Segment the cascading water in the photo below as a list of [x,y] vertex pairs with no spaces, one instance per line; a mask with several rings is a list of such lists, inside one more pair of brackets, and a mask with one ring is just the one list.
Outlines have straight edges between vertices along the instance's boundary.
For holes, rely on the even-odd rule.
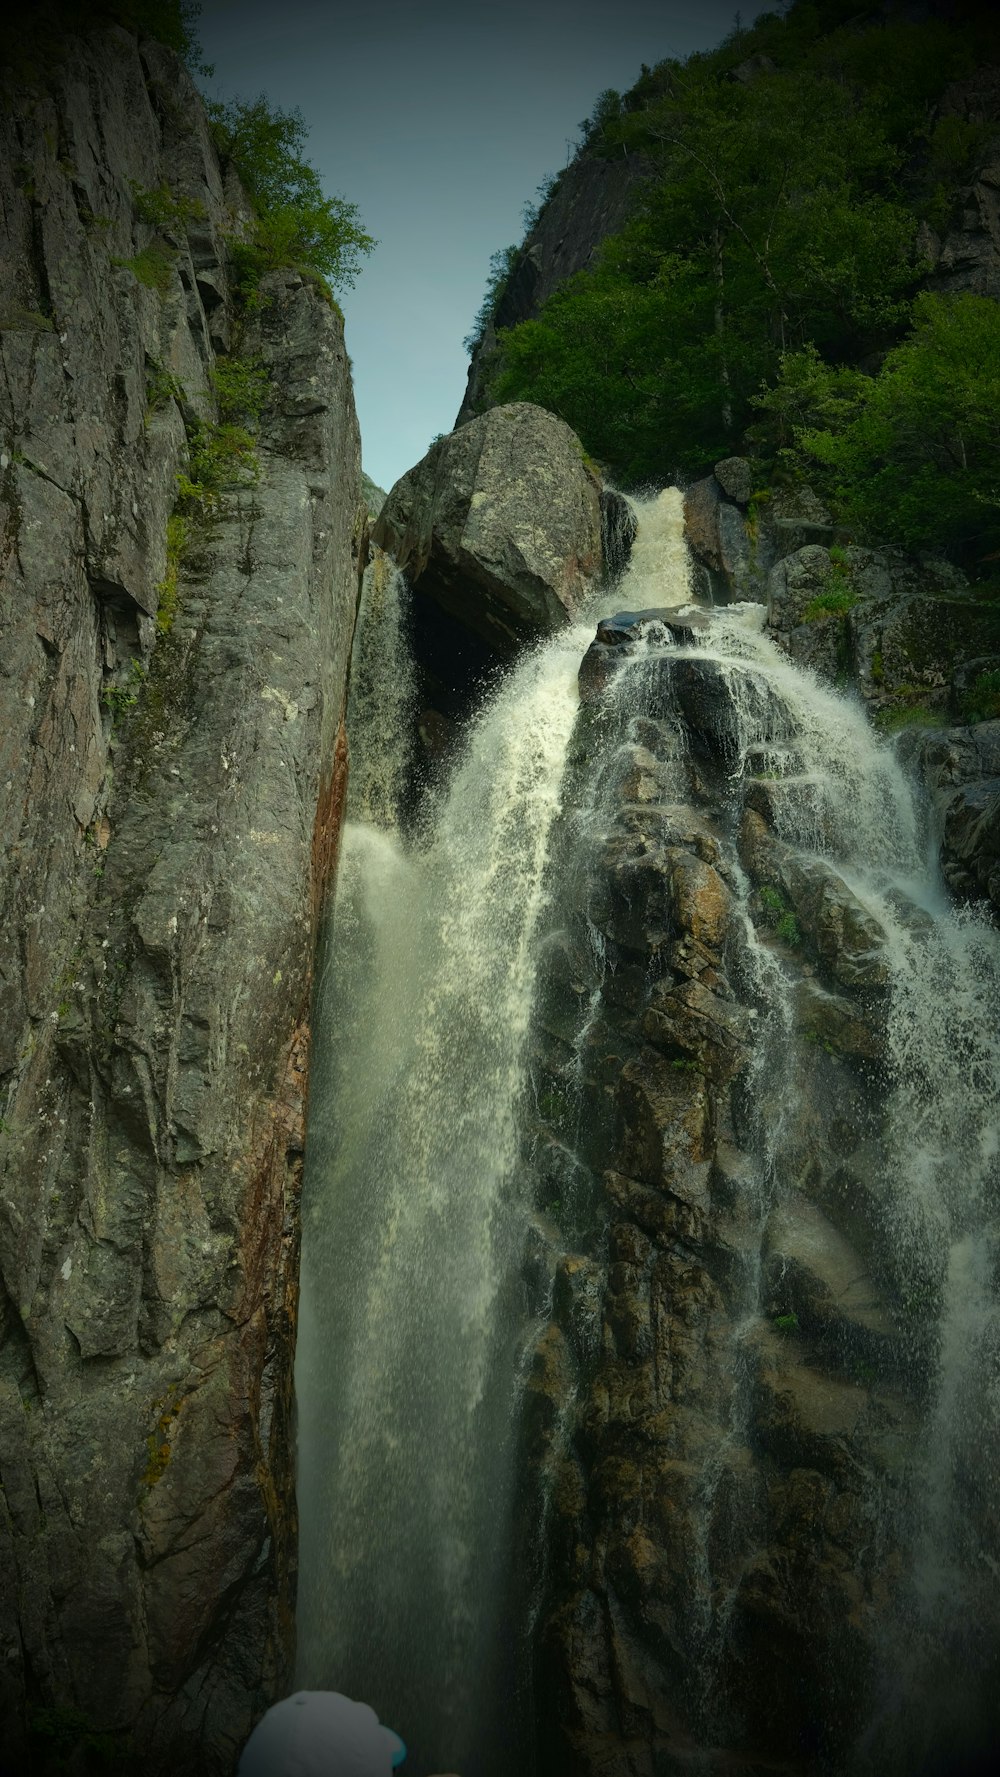
[[[692,632],[649,620],[620,651],[601,720],[577,743],[577,673],[594,625],[580,622],[521,661],[473,725],[446,788],[430,799],[411,842],[400,835],[400,725],[410,693],[401,642],[402,584],[385,571],[370,588],[352,685],[352,786],[336,907],[320,998],[307,1173],[298,1372],[301,1539],[299,1682],[362,1695],[410,1742],[415,1773],[454,1766],[466,1777],[518,1777],[532,1767],[507,1697],[511,1549],[519,1364],[525,1336],[519,1269],[533,1210],[521,1143],[534,1116],[546,1123],[547,1206],[533,1238],[545,1253],[532,1307],[548,1314],[547,1278],[559,1249],[604,1250],[588,1189],[610,1157],[605,1015],[621,1037],[630,995],[646,1005],[656,980],[630,964],[602,900],[601,873],[616,804],[633,824],[647,805],[689,837],[711,805],[734,907],[729,968],[751,1022],[741,1124],[753,1163],[740,1189],[743,1232],[717,1435],[698,1463],[683,1576],[689,1647],[689,1729],[707,1753],[743,1730],[727,1651],[765,1495],[754,1478],[752,1406],[762,1333],[769,1334],[762,1256],[774,1215],[803,1199],[811,1165],[796,1104],[819,1040],[797,1012],[802,991],[822,998],[786,891],[755,889],[734,850],[746,781],[765,799],[774,840],[795,856],[803,909],[840,897],[877,1013],[879,1057],[836,1088],[856,1125],[838,1134],[853,1167],[850,1199],[822,1197],[822,1210],[853,1232],[864,1221],[867,1259],[894,1320],[886,1376],[905,1389],[921,1422],[898,1487],[875,1476],[859,1497],[879,1538],[900,1550],[881,1615],[874,1697],[840,1739],[831,1769],[927,1771],[942,1735],[979,1745],[992,1642],[969,1634],[969,1621],[993,1621],[998,1551],[992,1504],[1000,1415],[996,1302],[1000,987],[1000,938],[990,925],[947,904],[912,789],[891,747],[873,735],[860,709],[791,663],[765,634],[760,606],[704,612]],[[672,489],[643,508],[630,568],[613,602],[672,613],[690,599],[679,496]],[[572,978],[573,1017],[551,1023],[555,1073],[525,1098],[536,1004],[550,975]],[[706,787],[694,758],[703,719],[722,733],[723,774]],[[555,1441],[562,1453],[572,1444],[572,1402],[564,1399]],[[869,1364],[831,1359],[867,1389]],[[589,1351],[601,1346],[600,1309],[590,1309]],[[388,682],[399,709],[379,700]]]
[[[303,1561],[299,1610],[299,1682],[364,1696],[406,1735],[416,1772],[459,1762],[467,1774],[510,1769],[498,1699],[498,1602],[503,1588],[517,1307],[510,1297],[525,1219],[514,1179],[523,1055],[534,991],[533,937],[542,901],[548,841],[576,710],[576,672],[591,629],[578,625],[522,661],[473,727],[447,789],[435,799],[413,846],[400,838],[379,729],[359,699],[356,741],[364,823],[350,803],[320,1013],[327,1044],[326,1070],[313,1083],[298,1368],[300,1480]],[[390,667],[398,635],[392,601],[382,600]],[[364,647],[372,658],[380,645],[370,629]]]

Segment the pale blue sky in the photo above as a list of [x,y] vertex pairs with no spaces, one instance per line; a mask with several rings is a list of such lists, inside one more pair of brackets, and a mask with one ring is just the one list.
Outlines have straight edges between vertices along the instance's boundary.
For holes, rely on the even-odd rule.
[[[713,45],[733,26],[733,0],[517,0],[462,7],[453,0],[386,0],[349,6],[335,0],[203,0],[200,34],[206,59],[216,64],[214,96],[253,96],[262,90],[282,108],[300,107],[309,126],[308,154],[328,190],[358,203],[365,227],[380,241],[353,290],[342,295],[367,472],[385,489],[423,455],[434,435],[451,429],[464,392],[467,360],[462,344],[483,296],[490,254],[522,236],[521,210],[545,175],[560,170],[601,89],[631,86],[643,64]],[[744,23],[760,9],[745,7]]]

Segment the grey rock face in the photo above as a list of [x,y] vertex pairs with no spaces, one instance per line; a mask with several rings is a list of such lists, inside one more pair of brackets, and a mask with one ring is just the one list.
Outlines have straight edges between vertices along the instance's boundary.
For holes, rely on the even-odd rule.
[[836,683],[853,682],[875,720],[890,729],[911,724],[898,743],[925,782],[932,800],[944,876],[959,899],[985,900],[1000,909],[1000,861],[996,842],[1000,817],[1000,765],[993,736],[999,725],[988,722],[973,728],[942,728],[947,719],[961,718],[966,697],[977,676],[1000,665],[1000,627],[995,608],[970,596],[964,575],[948,563],[918,562],[899,551],[843,548],[832,557],[829,548],[810,543],[774,565],[768,579],[768,625],[780,646],[799,662]]
[[750,500],[753,486],[752,477],[752,467],[747,458],[735,456],[719,461],[714,467],[715,478],[725,495],[730,499],[741,505],[747,505]]
[[768,625],[778,642],[795,660],[834,680],[851,677],[874,717],[890,719],[915,708],[939,719],[953,709],[966,681],[969,661],[982,671],[1000,658],[1000,626],[995,609],[970,597],[966,577],[948,562],[917,561],[898,550],[843,547],[833,552],[819,543],[808,544],[776,563],[768,578]]
[[712,595],[716,602],[724,603],[731,599],[760,598],[763,584],[757,534],[748,524],[745,508],[750,499],[752,489],[750,465],[744,458],[728,458],[719,463],[714,473],[693,484],[685,494],[685,521],[687,538],[696,562],[707,572]]
[[569,620],[601,568],[601,516],[598,483],[584,465],[578,440],[566,424],[532,404],[518,403],[491,410],[437,443],[391,490],[373,532],[376,543],[391,553],[421,600],[432,601],[502,658],[509,658],[525,640],[551,632]]
[[961,899],[987,899],[1000,917],[1000,721],[989,721],[971,727],[916,733],[906,736],[905,755],[921,777],[930,796],[939,842],[942,869],[951,890]]
[[[213,355],[234,338],[222,236],[238,227],[243,197],[221,174],[201,104],[186,72],[168,51],[113,29],[80,42],[23,105],[4,105],[3,450],[4,529],[0,701],[0,794],[5,845],[0,873],[0,1391],[3,1752],[14,1768],[43,1771],[50,1744],[32,1734],[39,1708],[109,1741],[145,1772],[228,1773],[256,1714],[288,1684],[294,1573],[291,1375],[312,956],[323,893],[333,864],[346,758],[338,737],[354,609],[358,442],[340,322],[296,274],[271,276],[239,350],[260,360],[269,384],[256,482],[226,495],[181,559],[176,614],[156,622],[177,472],[188,460],[181,409],[210,416]],[[190,224],[161,239],[162,290],[135,275],[155,232],[137,218],[130,181],[198,204]]]

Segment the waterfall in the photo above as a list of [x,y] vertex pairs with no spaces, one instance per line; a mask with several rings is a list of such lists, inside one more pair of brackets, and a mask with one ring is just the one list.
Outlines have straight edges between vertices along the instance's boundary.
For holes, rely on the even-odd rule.
[[[576,625],[522,660],[473,726],[448,784],[432,799],[415,842],[400,835],[378,721],[360,721],[337,899],[317,1013],[324,1039],[312,1089],[298,1362],[300,1505],[303,1559],[299,1590],[299,1683],[345,1690],[369,1701],[405,1735],[416,1772],[460,1765],[464,1774],[508,1769],[502,1749],[491,1765],[475,1736],[503,1732],[486,1702],[496,1658],[497,1602],[503,1589],[517,1308],[511,1294],[525,1220],[515,1172],[524,1051],[534,989],[533,938],[543,900],[547,849],[576,711],[576,673],[593,626]],[[391,647],[376,672],[377,633],[363,642],[372,686],[395,673]]]
[[[951,907],[937,873],[919,802],[891,744],[873,733],[859,705],[792,663],[766,634],[760,605],[688,613],[690,590],[679,493],[642,504],[630,565],[613,595],[516,665],[468,727],[456,762],[413,820],[401,821],[414,690],[404,644],[406,587],[384,562],[367,579],[351,689],[352,778],[337,897],[320,984],[306,1177],[299,1351],[299,1684],[345,1690],[370,1702],[411,1746],[408,1771],[461,1770],[464,1777],[522,1777],[534,1762],[511,1687],[512,1646],[539,1625],[559,1571],[546,1564],[553,1473],[573,1455],[580,1401],[563,1391],[535,1494],[513,1475],[525,1357],[567,1290],[566,1255],[584,1280],[607,1275],[607,1210],[599,1179],[614,1165],[611,1070],[639,1053],[641,1021],[665,966],[636,963],[608,888],[608,857],[639,858],[653,828],[716,859],[732,905],[726,960],[749,1057],[732,1115],[748,1158],[725,1214],[735,1227],[723,1377],[704,1422],[716,1428],[691,1468],[684,1550],[674,1563],[688,1650],[674,1681],[687,1736],[709,1756],[747,1732],[736,1624],[768,1502],[754,1419],[757,1379],[769,1362],[808,1378],[828,1363],[840,1386],[867,1391],[870,1417],[895,1409],[912,1428],[906,1454],[868,1477],[856,1498],[870,1532],[872,1685],[830,1766],[854,1773],[930,1771],[938,1743],[978,1743],[994,1645],[969,1626],[996,1618],[995,1470],[1000,1439],[997,1185],[1000,1181],[1000,935],[983,918]],[[742,855],[741,820],[766,805],[770,835],[815,899],[831,884],[878,943],[877,986],[857,1002],[878,1028],[879,1057],[837,1074],[801,1011],[802,995],[829,998],[790,902],[761,890]],[[839,1345],[777,1336],[767,1245],[789,1209],[862,1243],[884,1356],[858,1362]],[[600,700],[579,710],[578,673],[599,617],[618,605],[645,615],[619,647]],[[594,1293],[571,1306],[583,1377],[611,1336]],[[851,1161],[819,1179],[824,1115]],[[841,1683],[835,1647],[825,1655],[832,1697]]]

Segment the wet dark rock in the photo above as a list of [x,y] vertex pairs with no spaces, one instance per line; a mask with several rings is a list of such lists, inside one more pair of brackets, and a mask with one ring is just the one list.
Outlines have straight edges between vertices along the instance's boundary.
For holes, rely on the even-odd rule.
[[704,633],[706,618],[695,609],[687,606],[681,614],[674,608],[651,608],[640,612],[622,611],[601,620],[597,627],[595,639],[582,660],[579,675],[581,697],[585,702],[600,697],[608,686],[620,663],[622,650],[631,651],[652,627],[662,631],[664,638],[680,647],[689,647]]
[[600,496],[601,530],[601,550],[605,583],[612,584],[619,580],[627,568],[632,547],[637,531],[636,516],[629,502],[615,490],[602,489]]
[[850,989],[884,989],[890,976],[885,950],[886,935],[882,927],[864,907],[831,865],[818,858],[802,857],[774,836],[752,809],[745,810],[740,831],[740,856],[753,881],[773,888],[787,896],[805,938],[833,982]]
[[942,870],[951,889],[961,900],[988,901],[996,916],[1000,916],[1000,721],[989,721],[971,727],[909,734],[904,738],[904,754],[921,777],[930,796],[939,839]]
[[867,1063],[877,1063],[883,1054],[884,1032],[873,1008],[865,1007],[862,1016],[857,1000],[830,993],[813,980],[803,979],[796,985],[795,1008],[798,1026],[806,1041],[817,1045],[826,1052]]
[[816,1206],[792,1195],[771,1215],[764,1238],[766,1310],[774,1321],[794,1317],[799,1333],[822,1349],[836,1366],[852,1367],[863,1380],[863,1365],[878,1365],[881,1374],[896,1357],[897,1330],[864,1259]]
[[643,1022],[643,1033],[649,1042],[666,1053],[677,1052],[681,1058],[671,1064],[679,1068],[696,1065],[703,1074],[718,1086],[725,1086],[748,1062],[749,1018],[743,1009],[717,996],[701,981],[689,981],[679,988],[667,987],[661,983],[654,989]]
[[[734,702],[734,682],[731,672],[718,661],[692,656],[667,663],[670,691],[684,719],[692,752],[728,781],[741,765],[740,725]],[[788,713],[763,676],[748,669],[739,675],[738,692],[743,721],[752,727],[760,744],[773,745],[789,737]]]

